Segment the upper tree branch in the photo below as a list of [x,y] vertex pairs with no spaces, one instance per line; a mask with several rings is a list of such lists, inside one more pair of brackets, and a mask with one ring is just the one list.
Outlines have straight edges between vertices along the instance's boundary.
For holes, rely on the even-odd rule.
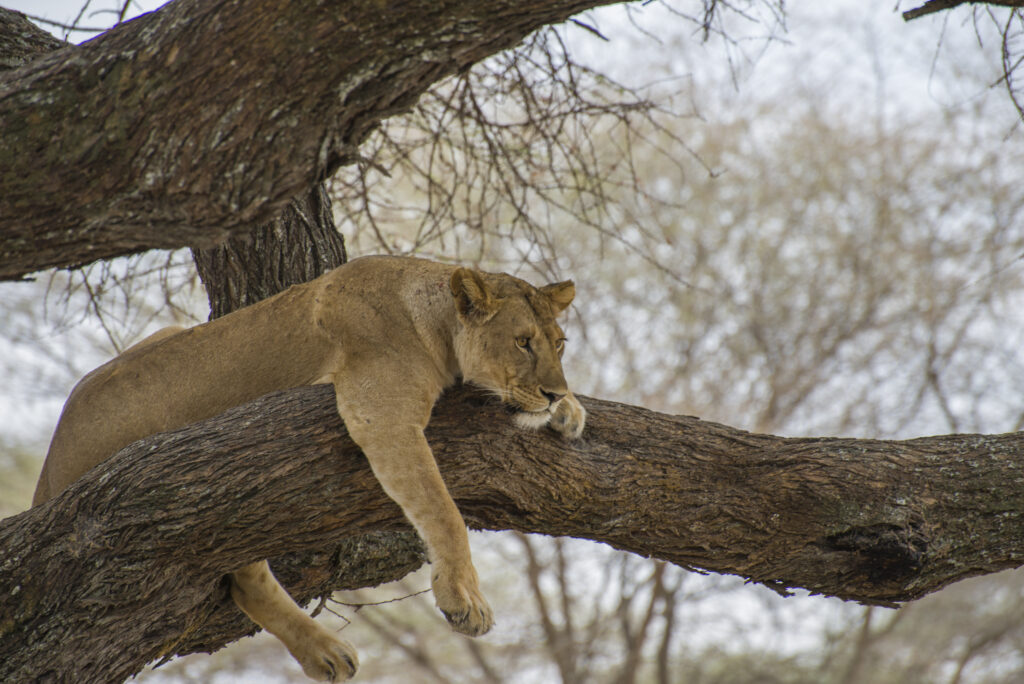
[[149,249],[211,244],[227,234],[272,218],[291,200],[356,156],[356,148],[378,121],[410,106],[431,84],[519,41],[532,30],[611,0],[430,0],[291,2],[272,0],[176,0],[160,10],[120,26],[87,43],[45,55],[0,77],[0,279],[15,278],[41,268],[72,265]]
[[905,21],[916,19],[931,14],[952,9],[961,5],[968,4],[979,4],[999,6],[1015,8],[1024,7],[1024,0],[929,0],[922,5],[911,10],[905,11],[902,15]]
[[0,8],[0,71],[16,68],[21,66],[41,55],[66,46],[66,44],[36,26],[22,14]]
[[[583,440],[569,446],[549,432],[525,433],[512,427],[502,409],[463,388],[440,400],[427,433],[449,488],[471,526],[587,538],[687,566],[740,575],[780,589],[795,586],[845,598],[885,604],[913,599],[963,577],[1016,566],[1024,562],[1024,435],[961,435],[896,442],[844,439],[786,439],[607,402],[585,400],[591,416]],[[353,535],[406,528],[399,509],[385,496],[337,416],[330,387],[323,386],[280,392],[206,422],[136,443],[90,473],[55,500],[0,524],[0,618],[0,681],[33,681],[50,671],[106,681],[128,676],[160,655],[215,648],[252,628],[226,601],[222,574],[251,561],[298,550],[312,554],[313,567],[285,578],[289,588],[305,599],[339,585],[392,580],[395,571],[338,580],[340,558],[322,551]],[[383,567],[396,565],[382,549]]]

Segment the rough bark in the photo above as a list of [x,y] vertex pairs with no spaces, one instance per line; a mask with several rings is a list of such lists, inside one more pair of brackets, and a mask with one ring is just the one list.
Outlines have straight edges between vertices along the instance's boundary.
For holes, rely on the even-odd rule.
[[36,26],[22,14],[0,8],[0,72],[22,66],[42,55],[66,46],[67,44]]
[[[512,427],[503,409],[466,387],[440,400],[427,433],[449,488],[471,526],[586,538],[693,568],[739,575],[775,588],[804,587],[813,592],[884,605],[914,599],[958,579],[1020,565],[1024,560],[1024,433],[993,436],[956,435],[897,442],[848,439],[787,439],[585,398],[591,419],[582,441],[568,446],[550,432],[526,433]],[[323,549],[352,536],[407,529],[399,509],[385,496],[337,416],[329,386],[280,392],[186,429],[151,437],[128,447],[51,502],[0,523],[0,638],[0,681],[33,681],[51,674],[61,681],[115,681],[166,654],[213,650],[250,629],[228,600],[221,575],[249,561],[294,552],[311,554],[313,564],[284,577],[299,598],[325,594],[343,576],[350,587],[391,579],[396,561],[385,553],[377,567],[344,568],[345,558],[314,558]]]
[[608,0],[402,0],[383,4],[376,0],[281,2],[274,0],[176,0],[161,9],[120,26],[87,43],[57,51],[0,74],[0,262],[0,279],[12,279],[42,268],[73,265],[154,248],[208,246],[276,216],[288,202],[357,157],[357,147],[379,120],[407,108],[433,83],[519,41],[531,31]]
[[259,226],[249,233],[236,236],[216,247],[192,250],[196,266],[209,298],[211,320],[274,295],[295,284],[309,281],[346,262],[347,258],[344,242],[334,223],[330,199],[323,184],[318,185],[290,202],[285,211],[273,221]]

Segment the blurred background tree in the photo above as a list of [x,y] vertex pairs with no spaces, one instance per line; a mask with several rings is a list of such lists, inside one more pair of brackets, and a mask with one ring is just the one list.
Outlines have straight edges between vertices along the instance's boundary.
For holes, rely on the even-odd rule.
[[[711,3],[614,7],[535,34],[525,45],[438,85],[409,114],[387,120],[361,150],[363,163],[342,170],[330,183],[338,223],[352,256],[378,252],[425,255],[539,279],[573,277],[580,292],[572,315],[567,373],[579,391],[774,433],[892,438],[946,432],[1019,430],[1024,422],[1024,265],[1024,189],[1019,162],[1020,120],[1001,78],[1020,12],[975,9],[904,25],[889,6],[871,10],[853,2],[789,5]],[[1024,678],[1024,576],[1017,571],[961,583],[894,612],[801,595],[786,599],[733,578],[703,576],[580,541],[477,533],[474,553],[500,619],[495,632],[476,642],[452,635],[434,614],[422,571],[393,586],[341,595],[325,606],[363,654],[362,682],[722,682],[1016,682]],[[54,275],[33,285],[0,284],[0,347],[5,384],[0,423],[0,515],[24,509],[61,403],[77,377],[158,326],[205,320],[205,299],[186,252],[145,255]],[[179,659],[142,677],[154,681],[302,680],[275,641],[254,638],[209,657]]]

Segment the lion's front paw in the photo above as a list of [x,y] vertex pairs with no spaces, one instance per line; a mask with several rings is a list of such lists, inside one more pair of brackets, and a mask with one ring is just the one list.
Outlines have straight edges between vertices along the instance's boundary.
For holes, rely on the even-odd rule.
[[560,433],[567,439],[574,440],[580,437],[583,431],[586,419],[586,410],[570,391],[559,403],[549,423],[550,427]]
[[342,682],[352,677],[358,669],[358,659],[355,649],[347,642],[337,637],[328,630],[315,622],[287,648],[299,663],[307,676],[317,681]]
[[494,623],[492,610],[480,591],[475,570],[471,566],[460,572],[448,570],[440,564],[433,575],[432,586],[437,605],[455,631],[471,636],[480,636],[489,631]]

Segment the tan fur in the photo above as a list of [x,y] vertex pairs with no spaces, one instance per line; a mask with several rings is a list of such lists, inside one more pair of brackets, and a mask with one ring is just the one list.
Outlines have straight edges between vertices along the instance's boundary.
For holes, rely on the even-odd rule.
[[[571,303],[575,291],[570,281],[538,289],[509,275],[485,273],[416,259],[370,256],[354,261],[319,278],[217,320],[187,330],[169,329],[159,332],[87,375],[72,391],[55,432],[34,497],[34,506],[56,496],[85,472],[125,446],[148,435],[202,420],[274,390],[324,382],[334,383],[340,415],[383,486],[425,540],[433,568],[432,585],[437,604],[455,630],[470,635],[484,634],[493,625],[492,612],[480,591],[463,520],[442,481],[423,431],[439,393],[459,377],[489,390],[518,410],[516,422],[529,428],[549,424],[570,439],[581,435],[586,413],[567,388],[560,362],[563,335],[554,318]],[[354,649],[306,615],[278,584],[264,561],[232,573],[232,594],[242,610],[265,629],[279,637],[311,678],[337,682],[353,675],[358,664]]]

